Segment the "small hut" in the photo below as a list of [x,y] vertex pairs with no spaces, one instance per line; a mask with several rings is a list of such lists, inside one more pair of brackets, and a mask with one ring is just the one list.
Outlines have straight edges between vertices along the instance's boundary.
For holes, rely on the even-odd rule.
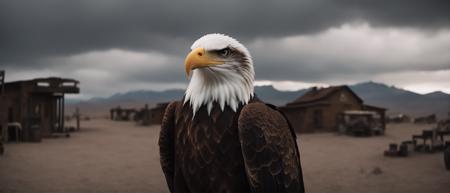
[[338,131],[340,120],[344,112],[354,110],[376,112],[380,118],[383,132],[385,128],[385,108],[377,107],[364,104],[362,99],[353,92],[349,87],[344,85],[345,86],[333,86],[325,88],[320,88],[314,87],[304,94],[292,102],[285,105],[280,108],[285,114],[297,132],[319,132]]
[[161,124],[162,122],[163,117],[165,112],[165,110],[169,103],[158,103],[155,108],[150,109],[150,115],[149,120],[150,118],[150,124]]
[[135,121],[136,121],[141,124],[144,125],[161,124],[165,111],[166,108],[169,103],[158,103],[156,106],[156,107],[149,109],[147,104],[145,105],[146,106],[136,113]]
[[4,140],[25,141],[40,141],[42,137],[49,136],[54,133],[66,133],[64,125],[64,98],[65,94],[75,94],[80,92],[78,80],[54,77],[10,82],[4,83],[4,71],[0,75],[1,86],[0,115],[0,129]]

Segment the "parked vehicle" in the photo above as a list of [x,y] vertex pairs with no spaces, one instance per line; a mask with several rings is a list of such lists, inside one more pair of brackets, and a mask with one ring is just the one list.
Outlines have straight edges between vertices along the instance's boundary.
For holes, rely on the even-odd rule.
[[339,119],[340,121],[338,131],[349,134],[358,136],[362,136],[379,135],[384,134],[384,130],[382,128],[380,117],[378,113],[371,111],[367,111],[354,110],[350,111],[345,111],[341,114]]

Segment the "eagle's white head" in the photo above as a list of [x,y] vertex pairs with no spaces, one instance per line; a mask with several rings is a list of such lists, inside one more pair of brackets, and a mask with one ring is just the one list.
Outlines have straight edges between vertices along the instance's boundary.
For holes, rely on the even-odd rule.
[[193,110],[194,115],[202,105],[206,105],[209,114],[211,112],[214,102],[218,103],[223,112],[225,106],[229,106],[234,111],[236,111],[240,103],[247,104],[253,95],[254,72],[252,59],[248,50],[243,45],[233,38],[222,34],[208,34],[195,41],[191,47],[191,51],[187,56],[185,61],[186,73],[189,78],[192,71],[192,77],[186,91],[184,103],[189,102]]

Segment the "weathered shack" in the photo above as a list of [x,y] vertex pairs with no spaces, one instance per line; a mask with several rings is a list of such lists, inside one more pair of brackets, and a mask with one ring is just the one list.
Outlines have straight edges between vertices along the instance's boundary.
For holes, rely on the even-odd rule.
[[[69,79],[54,77],[48,78],[39,78],[35,79],[2,83],[2,93],[0,103],[0,122],[2,133],[5,139],[10,141],[14,140],[25,141],[40,141],[42,137],[49,136],[54,133],[65,133],[64,122],[64,98],[65,94],[74,94],[79,93],[78,81],[73,79]],[[8,125],[13,126],[19,125],[22,128],[17,132],[8,132],[9,128]]]
[[156,107],[149,109],[147,104],[145,105],[146,106],[136,113],[135,121],[143,125],[161,124],[164,114],[166,108],[169,103],[158,103],[156,106]]
[[169,103],[158,103],[156,107],[153,108],[149,111],[151,112],[150,115],[149,120],[150,118],[150,124],[161,124],[162,122],[163,117],[165,112],[165,110]]
[[354,110],[374,111],[379,114],[383,131],[385,128],[385,113],[386,109],[379,107],[372,106],[364,104],[362,99],[353,92],[349,87],[344,85],[345,86],[333,86],[325,88],[320,88],[314,87],[304,94],[292,102],[285,105],[280,108],[285,114],[297,132],[320,132],[337,131],[338,129],[339,119],[345,111]]

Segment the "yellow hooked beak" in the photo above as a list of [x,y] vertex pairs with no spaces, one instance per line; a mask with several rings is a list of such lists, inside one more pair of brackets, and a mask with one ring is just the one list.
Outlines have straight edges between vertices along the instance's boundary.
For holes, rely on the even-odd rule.
[[197,48],[193,50],[186,56],[185,63],[186,73],[188,80],[190,75],[191,70],[193,70],[197,68],[200,68],[212,66],[220,64],[222,64],[225,62],[216,59],[206,52],[204,48]]

